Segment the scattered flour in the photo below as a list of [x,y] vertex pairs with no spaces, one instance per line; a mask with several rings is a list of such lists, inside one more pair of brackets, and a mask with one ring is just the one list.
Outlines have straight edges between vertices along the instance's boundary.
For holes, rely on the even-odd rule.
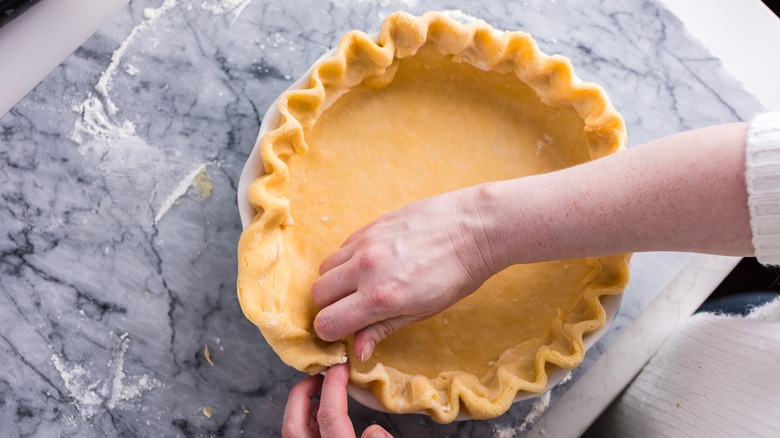
[[140,72],[139,71],[136,67],[131,64],[127,63],[125,69],[126,74],[130,76],[134,76],[138,74]]
[[210,12],[216,15],[223,15],[227,13],[231,13],[234,14],[234,22],[252,0],[219,0],[218,2],[211,4],[205,2],[201,4],[201,8]]
[[73,107],[73,110],[81,115],[80,119],[76,121],[74,128],[69,138],[78,144],[83,145],[85,140],[84,134],[96,139],[109,140],[131,138],[135,133],[135,126],[130,120],[125,120],[120,124],[114,123],[106,113],[104,106],[99,98],[90,92],[87,96],[86,100],[80,104]]
[[[169,178],[171,172],[166,163],[167,157],[162,149],[150,145],[136,135],[136,125],[131,121],[117,116],[119,109],[110,96],[112,81],[117,72],[123,70],[128,76],[135,76],[140,70],[124,59],[128,49],[139,36],[179,3],[179,0],[162,0],[158,8],[148,8],[143,11],[144,20],[135,26],[111,56],[110,62],[85,100],[72,108],[79,115],[69,138],[79,145],[78,151],[85,157],[91,159],[97,168],[104,171],[109,190],[129,212],[137,212],[142,215],[148,214],[159,187],[174,186],[173,192],[158,206],[154,219],[156,225],[178,199],[186,193],[190,185],[195,185],[194,199],[205,200],[211,195],[212,184],[205,173],[205,164],[200,166],[177,183]],[[127,195],[127,180],[133,178],[134,187],[139,192],[151,193],[145,205],[136,205],[139,197]],[[225,11],[238,11],[252,0],[220,0],[219,4]],[[148,175],[135,175],[131,170],[140,168],[149,169]],[[157,39],[152,39],[151,46],[157,45]]]
[[129,340],[126,333],[120,337],[119,347],[112,361],[108,364],[109,370],[109,375],[107,379],[96,377],[87,369],[80,364],[68,363],[54,353],[51,357],[51,361],[61,378],[64,384],[74,401],[82,419],[89,420],[105,408],[111,410],[120,406],[121,402],[132,402],[145,392],[162,386],[158,380],[148,375],[134,376],[127,376],[124,370],[124,357],[129,345]]
[[535,157],[540,157],[545,145],[545,144],[542,140],[538,140],[536,144],[535,153]]
[[535,399],[530,412],[526,416],[521,424],[516,427],[500,427],[493,430],[492,438],[511,438],[516,436],[523,432],[537,419],[542,415],[550,403],[551,393],[549,391]]
[[[161,6],[155,9],[147,8],[144,12],[145,20],[134,27],[128,36],[112,54],[108,67],[104,70],[94,88],[98,94],[88,93],[86,100],[72,108],[82,116],[77,120],[70,138],[78,144],[83,144],[84,140],[83,134],[107,140],[131,137],[135,132],[135,125],[127,119],[120,123],[113,122],[110,116],[116,115],[118,109],[109,94],[113,78],[129,46],[140,33],[157,20],[177,3],[177,0],[163,0]],[[137,69],[129,65],[125,71],[131,76],[137,73]]]
[[385,8],[390,7],[411,9],[417,7],[418,3],[418,0],[334,0],[333,3],[335,7],[346,7],[351,5],[374,4],[379,4],[379,6]]
[[134,376],[127,376],[124,370],[124,357],[126,352],[129,347],[129,340],[126,332],[120,338],[120,348],[111,365],[111,369],[113,376],[111,384],[111,395],[106,404],[109,409],[116,409],[118,402],[131,401],[139,397],[144,392],[155,388],[161,386],[160,382],[154,378],[148,375]]
[[185,176],[173,190],[169,196],[163,201],[157,211],[154,221],[155,225],[165,215],[178,199],[185,195],[190,186],[194,183],[197,177],[203,172],[205,172],[206,164],[202,164]]
[[548,134],[544,134],[543,138],[538,140],[536,144],[535,155],[537,157],[539,157],[542,153],[545,147],[549,145],[553,145],[554,143],[554,139],[550,136]]
[[156,21],[176,4],[178,0],[163,0],[161,6],[155,9],[151,8],[144,9],[144,14],[145,20],[140,23],[133,28],[128,36],[113,53],[109,65],[101,75],[95,87],[99,94],[105,99],[109,115],[115,115],[118,109],[109,96],[109,91],[111,84],[112,78],[129,46],[136,37],[140,33]]
[[126,129],[117,127],[111,132],[115,135],[111,138],[103,137],[107,132],[100,132],[97,137],[79,145],[78,152],[83,156],[92,160],[96,168],[104,171],[109,179],[119,178],[133,169],[143,168],[153,172],[160,172],[164,170],[164,154],[157,148],[150,145],[138,137],[131,134],[130,125]]
[[516,429],[510,426],[511,427],[499,427],[494,429],[493,432],[492,438],[515,438],[517,433]]
[[61,377],[67,390],[76,403],[82,418],[87,419],[91,418],[96,414],[104,399],[104,395],[101,390],[95,387],[95,383],[89,371],[79,364],[69,365],[65,363],[56,355],[52,355],[51,360]]
[[480,19],[474,16],[468,14],[458,9],[450,9],[446,10],[442,10],[442,13],[459,22],[463,24],[472,23],[472,22],[481,21]]
[[166,12],[172,8],[176,4],[178,0],[163,0],[161,6],[157,8],[148,8],[144,9],[144,18],[150,22],[152,22],[156,20]]

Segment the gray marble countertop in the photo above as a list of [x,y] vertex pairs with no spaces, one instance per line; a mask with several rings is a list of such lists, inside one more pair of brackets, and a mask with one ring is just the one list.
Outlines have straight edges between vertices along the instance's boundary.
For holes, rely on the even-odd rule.
[[[394,11],[446,10],[463,20],[476,16],[501,29],[524,30],[534,35],[543,51],[570,57],[580,78],[602,83],[627,121],[630,146],[684,129],[748,119],[762,108],[684,29],[683,24],[654,1],[633,2],[601,0],[498,1],[336,0],[328,2],[296,0],[133,0],[0,120],[0,362],[0,436],[278,436],[288,389],[303,376],[282,363],[241,313],[235,294],[236,247],[241,228],[235,200],[237,178],[254,143],[261,116],[273,100],[350,29],[377,31],[383,17]],[[554,402],[677,272],[690,254],[638,254],[633,263],[634,275],[611,333],[591,351],[582,367],[550,395],[517,404],[499,419],[439,425],[420,415],[382,415],[352,403],[353,420],[359,430],[376,421],[398,436],[510,436],[523,433],[547,404]]]

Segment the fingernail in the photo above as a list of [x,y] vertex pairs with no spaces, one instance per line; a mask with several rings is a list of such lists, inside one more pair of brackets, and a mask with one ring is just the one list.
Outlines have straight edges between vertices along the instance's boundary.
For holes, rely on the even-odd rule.
[[382,430],[378,428],[374,428],[374,429],[369,430],[367,434],[366,433],[366,438],[386,438],[388,435]]
[[372,339],[365,344],[365,345],[360,356],[361,363],[362,362],[364,362],[368,360],[371,356],[375,347],[375,343]]

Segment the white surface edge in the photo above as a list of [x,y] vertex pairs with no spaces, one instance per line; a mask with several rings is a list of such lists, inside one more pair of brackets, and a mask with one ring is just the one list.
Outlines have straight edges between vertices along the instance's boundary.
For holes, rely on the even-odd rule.
[[743,83],[747,91],[756,96],[761,104],[768,110],[780,111],[780,87],[778,83],[780,76],[780,51],[777,47],[780,40],[780,19],[760,0],[660,0],[664,5],[684,23],[686,28],[695,38],[699,39],[712,54],[721,60],[725,68]]
[[[688,318],[737,264],[741,258],[702,255],[695,255],[677,276],[565,394],[551,406],[528,433],[526,437],[579,437],[634,378],[676,328]],[[723,65],[768,110],[780,110],[780,54],[775,47],[780,39],[780,19],[759,0],[660,0],[664,5],[684,23],[688,31],[704,45]]]
[[53,70],[117,12],[122,7],[130,0],[42,0],[0,29],[0,83],[3,87],[0,96],[0,117],[2,117]]
[[557,437],[579,437],[634,378],[677,327],[689,317],[738,263],[742,258],[696,254],[675,278],[647,307],[575,383],[566,393],[551,406],[529,432],[526,438]]

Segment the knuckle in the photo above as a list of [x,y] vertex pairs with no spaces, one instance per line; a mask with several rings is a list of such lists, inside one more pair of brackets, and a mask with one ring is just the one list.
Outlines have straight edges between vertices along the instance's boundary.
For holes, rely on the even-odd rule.
[[367,297],[367,305],[369,308],[388,309],[396,309],[402,304],[399,293],[398,295],[395,289],[384,285],[375,285],[367,290],[366,299]]
[[325,316],[321,313],[316,316],[313,324],[315,332],[320,338],[326,341],[334,341],[338,339],[337,337],[333,337],[336,331],[336,327],[334,327],[334,321]]
[[329,405],[322,404],[317,414],[317,421],[319,425],[321,431],[325,431],[335,429],[335,425],[337,425],[339,421],[339,415],[331,409]]
[[299,428],[295,425],[290,424],[285,422],[282,426],[281,434],[283,438],[294,438],[298,437],[302,435],[300,432]]
[[318,268],[318,274],[321,276],[327,272],[328,270],[329,263],[329,259],[324,259],[320,264]]
[[359,255],[358,262],[358,268],[362,271],[371,271],[375,269],[380,266],[384,257],[384,252],[381,247],[375,246],[369,246]]
[[313,303],[317,306],[321,308],[325,307],[324,292],[323,290],[325,287],[324,283],[321,279],[316,281],[312,284],[311,291],[311,296]]
[[377,323],[376,328],[376,332],[380,339],[384,339],[393,334],[396,330],[395,326],[389,320],[385,320]]

